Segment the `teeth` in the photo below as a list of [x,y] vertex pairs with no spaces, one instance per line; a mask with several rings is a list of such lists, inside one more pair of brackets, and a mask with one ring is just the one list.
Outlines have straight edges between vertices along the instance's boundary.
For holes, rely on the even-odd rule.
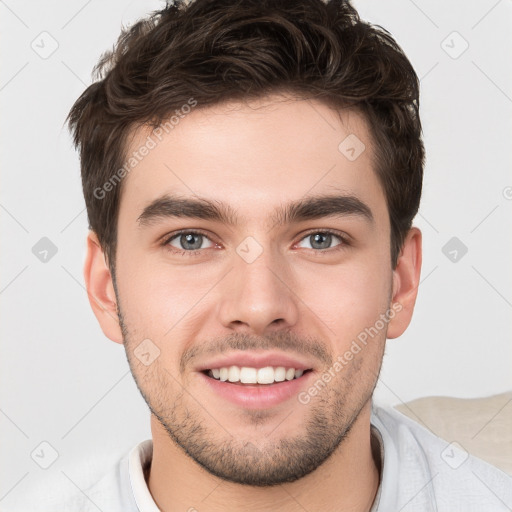
[[258,382],[257,378],[258,370],[254,368],[243,367],[241,368],[240,369],[240,376],[238,380],[243,383],[252,384],[256,383]]
[[240,380],[240,374],[241,372],[239,367],[235,366],[231,366],[228,370],[228,381],[231,382],[236,382]]
[[284,367],[278,367],[274,369],[274,380],[277,382],[281,382],[285,380],[286,370]]
[[263,368],[239,367],[234,365],[229,367],[223,367],[209,370],[208,375],[220,381],[228,381],[233,383],[240,382],[244,384],[270,384],[277,382],[289,381],[301,377],[305,371],[299,369],[280,367],[274,367],[268,366]]
[[271,367],[265,367],[257,370],[257,382],[260,384],[270,384],[274,382],[274,369]]

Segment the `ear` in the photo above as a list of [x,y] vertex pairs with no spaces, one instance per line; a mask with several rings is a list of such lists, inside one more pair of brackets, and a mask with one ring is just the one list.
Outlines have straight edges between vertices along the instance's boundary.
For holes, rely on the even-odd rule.
[[412,316],[417,295],[419,283],[422,259],[422,235],[420,230],[413,226],[409,231],[405,239],[393,276],[392,308],[396,313],[394,317],[388,322],[387,338],[397,338],[404,332],[410,323]]
[[90,304],[103,332],[108,338],[117,343],[123,344],[122,333],[117,312],[117,303],[113,284],[111,274],[97,236],[95,232],[89,230],[87,241],[87,251],[84,266],[84,278]]

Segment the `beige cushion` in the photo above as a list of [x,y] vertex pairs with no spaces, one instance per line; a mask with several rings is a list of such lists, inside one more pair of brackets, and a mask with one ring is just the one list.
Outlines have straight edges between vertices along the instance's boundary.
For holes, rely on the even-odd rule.
[[407,403],[396,405],[397,410],[421,424],[438,436],[449,442],[457,442],[469,453],[488,462],[493,465],[512,475],[512,391],[501,394],[483,398],[465,399],[449,397],[426,397],[417,399]]

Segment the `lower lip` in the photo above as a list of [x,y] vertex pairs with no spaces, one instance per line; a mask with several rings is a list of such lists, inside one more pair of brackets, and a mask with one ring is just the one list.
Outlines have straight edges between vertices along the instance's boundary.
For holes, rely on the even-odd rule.
[[275,406],[293,397],[296,397],[302,388],[304,388],[314,371],[309,371],[298,378],[290,381],[285,381],[268,385],[239,385],[230,383],[226,381],[221,381],[210,377],[199,371],[200,376],[204,379],[206,384],[216,393],[222,397],[239,406],[249,409],[263,409]]

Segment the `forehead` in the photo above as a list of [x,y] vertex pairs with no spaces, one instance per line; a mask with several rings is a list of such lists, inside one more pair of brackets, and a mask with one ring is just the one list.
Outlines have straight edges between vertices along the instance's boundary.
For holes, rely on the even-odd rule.
[[164,194],[187,196],[198,196],[229,203],[246,221],[264,216],[271,209],[288,198],[295,200],[311,194],[342,193],[355,196],[373,205],[378,210],[386,201],[374,170],[373,157],[374,151],[366,121],[357,111],[345,109],[337,112],[320,101],[289,98],[280,94],[245,103],[231,102],[201,109],[199,104],[187,114],[176,117],[158,129],[140,128],[134,132],[127,149],[127,158],[132,158],[133,165],[124,179],[120,211],[120,215],[134,221],[148,203]]

